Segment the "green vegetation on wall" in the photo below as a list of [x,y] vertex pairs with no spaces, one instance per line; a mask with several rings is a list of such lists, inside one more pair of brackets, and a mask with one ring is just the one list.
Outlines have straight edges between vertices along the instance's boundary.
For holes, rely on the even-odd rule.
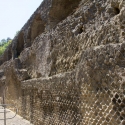
[[[9,37],[6,38],[8,39],[4,39],[0,40],[0,56],[3,54],[6,49],[10,44],[12,41],[13,40]],[[16,31],[16,33],[14,37],[18,35],[20,31]]]
[[9,45],[12,41],[11,39],[7,39],[7,40],[4,39],[0,41],[0,56],[1,56]]

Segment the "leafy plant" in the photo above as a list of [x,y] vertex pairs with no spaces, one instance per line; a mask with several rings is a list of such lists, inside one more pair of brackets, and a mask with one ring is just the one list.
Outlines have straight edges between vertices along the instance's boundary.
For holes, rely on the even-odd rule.
[[9,45],[12,41],[13,40],[10,40],[6,41],[1,41],[0,44],[0,56],[1,56]]

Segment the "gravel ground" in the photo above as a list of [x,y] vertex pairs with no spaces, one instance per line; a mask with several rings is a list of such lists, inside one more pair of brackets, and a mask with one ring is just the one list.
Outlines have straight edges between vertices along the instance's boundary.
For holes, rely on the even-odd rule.
[[[32,125],[30,122],[22,118],[21,116],[17,115],[15,115],[17,116],[12,119],[10,119],[6,121],[6,125]],[[7,109],[7,111],[10,111],[7,113],[7,117],[12,117],[16,114],[15,113]],[[4,121],[2,120],[0,120],[0,125],[4,125]],[[0,119],[3,119],[3,113],[0,113]],[[1,106],[0,108],[0,112],[3,112],[3,110]]]

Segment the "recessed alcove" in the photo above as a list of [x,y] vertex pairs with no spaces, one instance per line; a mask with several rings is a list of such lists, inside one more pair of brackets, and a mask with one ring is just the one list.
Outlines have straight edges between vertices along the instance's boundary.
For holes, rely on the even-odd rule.
[[81,34],[83,32],[83,28],[81,27],[80,26],[78,33],[79,34]]
[[118,7],[114,7],[115,14],[118,15],[120,13],[120,9]]
[[20,32],[18,36],[17,44],[16,51],[16,57],[18,57],[23,50],[24,48],[24,33],[22,32]]
[[49,16],[49,21],[48,19],[49,23],[50,30],[52,28],[58,23],[63,20],[71,14],[72,14],[73,11],[77,8],[78,8],[79,4],[81,0],[53,0],[52,3],[53,7],[50,9]]
[[38,35],[40,35],[43,31],[44,33],[45,27],[44,21],[41,19],[41,15],[39,14],[38,14],[34,17],[34,21],[33,19],[31,26],[31,31],[29,33],[28,37],[32,38],[31,39],[31,43]]

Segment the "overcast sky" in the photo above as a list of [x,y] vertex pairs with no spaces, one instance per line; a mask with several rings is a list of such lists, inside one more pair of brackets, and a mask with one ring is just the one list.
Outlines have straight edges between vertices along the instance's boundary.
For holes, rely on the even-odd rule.
[[8,37],[12,38],[13,40],[13,38],[16,33],[16,31],[19,31],[30,17],[40,4],[43,1],[41,0],[0,0],[0,40],[2,39],[6,39]]

